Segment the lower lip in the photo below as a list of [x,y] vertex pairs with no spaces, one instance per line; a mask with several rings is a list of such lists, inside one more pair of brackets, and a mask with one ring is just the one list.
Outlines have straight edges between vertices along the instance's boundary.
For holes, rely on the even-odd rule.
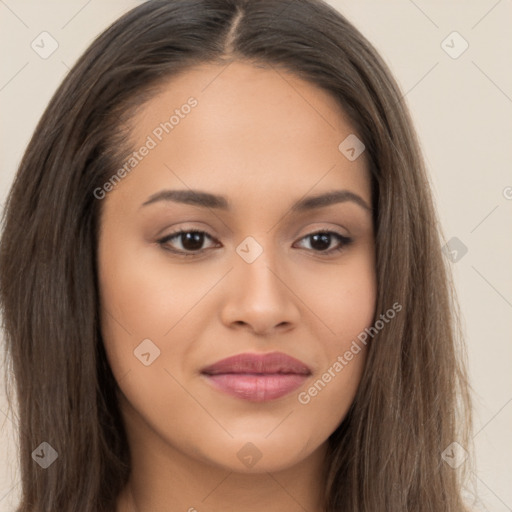
[[297,374],[217,374],[215,375],[205,375],[215,388],[216,388],[230,395],[253,402],[261,402],[268,401],[282,397],[290,393],[302,385],[309,375]]

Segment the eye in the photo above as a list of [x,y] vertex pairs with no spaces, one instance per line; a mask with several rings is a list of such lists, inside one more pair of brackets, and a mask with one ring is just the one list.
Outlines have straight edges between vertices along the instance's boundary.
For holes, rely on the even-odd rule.
[[[195,230],[181,230],[168,235],[157,241],[163,248],[169,251],[180,255],[181,256],[194,256],[206,249],[202,247],[206,238],[214,240],[209,234],[203,231]],[[177,249],[170,247],[170,242],[176,239],[181,246]],[[187,252],[193,252],[188,255]]]
[[[203,246],[206,238],[216,242],[218,248],[218,241],[206,232],[198,230],[181,230],[170,234],[157,241],[164,249],[180,256],[188,257],[198,255],[207,250]],[[353,241],[352,239],[334,231],[328,230],[324,230],[309,234],[302,238],[301,241],[310,239],[311,250],[318,253],[325,254],[341,251]],[[338,241],[338,245],[330,249],[333,239]],[[176,248],[172,246],[172,241],[178,242],[181,247]]]
[[[342,250],[347,246],[352,243],[352,239],[334,231],[328,230],[321,230],[307,235],[300,240],[302,241],[310,239],[310,245],[314,251],[323,254],[330,254],[334,252],[338,252]],[[334,239],[338,241],[338,245],[329,249]]]

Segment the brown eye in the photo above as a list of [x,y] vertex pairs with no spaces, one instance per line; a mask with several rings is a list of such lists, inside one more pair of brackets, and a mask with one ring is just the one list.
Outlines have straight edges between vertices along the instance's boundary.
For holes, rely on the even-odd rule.
[[[159,240],[157,242],[167,250],[186,256],[192,256],[205,250],[203,246],[206,238],[214,240],[209,234],[203,231],[195,230],[190,230],[188,231],[182,230],[171,234]],[[173,248],[171,241],[177,241],[181,247]],[[190,252],[191,254],[186,254]]]
[[[305,240],[309,239],[311,248],[314,252],[318,252],[326,254],[342,250],[351,243],[354,241],[350,238],[333,231],[326,230],[324,231],[319,231],[310,234],[302,238],[301,240]],[[329,249],[334,239],[338,241],[338,245]]]

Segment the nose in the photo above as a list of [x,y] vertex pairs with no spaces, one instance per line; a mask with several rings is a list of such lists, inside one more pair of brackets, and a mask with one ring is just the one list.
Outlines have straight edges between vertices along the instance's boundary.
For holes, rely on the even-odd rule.
[[297,295],[288,273],[283,271],[284,264],[278,265],[275,257],[271,256],[270,251],[264,250],[260,256],[252,263],[248,263],[236,255],[234,267],[229,276],[229,285],[226,289],[226,296],[221,312],[221,318],[223,323],[230,328],[245,329],[259,335],[267,335],[290,330],[297,325],[300,315],[298,304],[300,300]]

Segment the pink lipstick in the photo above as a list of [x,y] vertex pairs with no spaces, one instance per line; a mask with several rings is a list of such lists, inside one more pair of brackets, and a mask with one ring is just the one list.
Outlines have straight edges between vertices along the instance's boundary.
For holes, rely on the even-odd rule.
[[261,402],[276,399],[289,394],[303,384],[306,379],[311,375],[311,371],[306,364],[292,357],[279,352],[264,354],[244,353],[221,360],[207,367],[203,368],[201,372],[215,388],[228,394],[243,399],[256,402]]

